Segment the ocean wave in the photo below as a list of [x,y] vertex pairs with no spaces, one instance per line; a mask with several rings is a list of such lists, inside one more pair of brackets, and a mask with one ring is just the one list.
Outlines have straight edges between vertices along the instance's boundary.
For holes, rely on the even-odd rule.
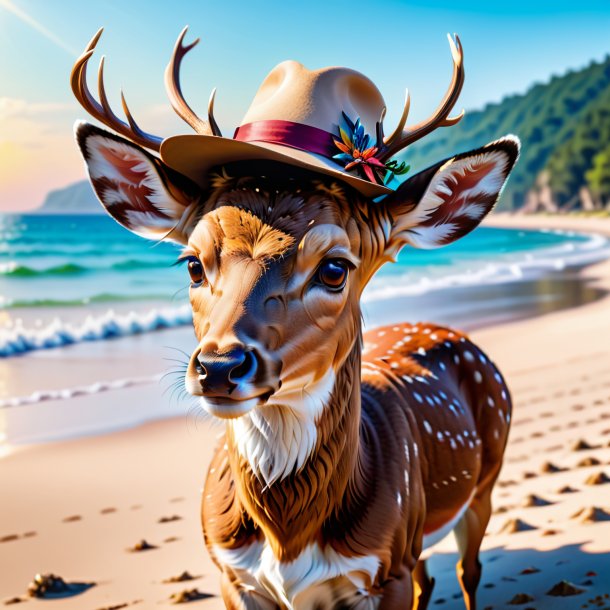
[[129,294],[107,293],[101,293],[85,297],[70,299],[42,298],[38,299],[19,299],[11,300],[0,298],[0,310],[4,309],[8,309],[36,307],[42,308],[47,307],[78,307],[93,304],[113,303],[147,301],[166,301],[171,299],[166,293],[162,294],[143,294],[139,295]]
[[39,328],[25,328],[20,321],[11,326],[0,329],[0,357],[8,357],[32,351],[66,346],[82,342],[103,340],[135,335],[190,324],[192,319],[191,310],[189,304],[174,308],[153,309],[144,313],[130,312],[126,314],[118,314],[111,310],[99,316],[88,316],[82,324],[69,324],[57,318],[45,327]]
[[161,380],[162,376],[156,374],[156,376],[127,378],[109,381],[100,381],[89,385],[64,388],[57,390],[51,390],[37,391],[25,396],[21,396],[0,400],[0,409],[35,404],[52,400],[63,400],[88,395],[92,395],[104,392],[132,387],[157,383]]
[[[79,275],[92,272],[117,271],[129,271],[141,269],[157,269],[161,266],[158,261],[150,260],[144,261],[137,259],[127,259],[129,260],[119,261],[107,266],[99,266],[90,267],[73,263],[67,263],[40,269],[35,268],[13,262],[4,263],[0,264],[0,276],[22,278],[29,278],[45,276],[56,276]],[[161,265],[165,267],[169,267],[166,263]]]
[[[409,273],[388,273],[379,275],[366,290],[362,301],[369,303],[386,299],[407,296],[415,296],[434,291],[464,286],[505,283],[541,277],[553,271],[592,264],[610,257],[610,241],[603,236],[591,235],[585,241],[565,243],[557,246],[523,253],[518,259],[513,256],[497,259],[472,268],[446,269],[437,276],[432,272],[422,277],[418,270],[414,276]],[[117,314],[111,310],[102,315],[90,316],[81,324],[71,324],[58,319],[41,328],[26,328],[20,323],[0,330],[0,357],[8,357],[36,350],[55,348],[88,341],[97,341],[133,335],[190,324],[192,320],[190,305],[155,309],[142,313]],[[134,296],[102,294],[88,298],[71,301],[58,301],[46,299],[8,303],[8,307],[27,306],[81,305],[89,303],[123,300],[134,300]],[[161,298],[148,295],[141,299]]]
[[537,278],[554,271],[562,271],[566,269],[589,265],[610,258],[610,240],[600,235],[590,235],[588,240],[579,243],[571,242],[530,252],[524,252],[519,260],[513,257],[497,260],[471,269],[465,268],[434,277],[425,276],[415,279],[407,274],[395,274],[376,278],[364,292],[362,301],[368,303],[405,296],[415,296],[438,290],[477,285],[507,283]]

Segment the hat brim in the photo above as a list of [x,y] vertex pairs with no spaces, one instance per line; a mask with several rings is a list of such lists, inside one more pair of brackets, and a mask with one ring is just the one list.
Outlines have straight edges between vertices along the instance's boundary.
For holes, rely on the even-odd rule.
[[347,183],[365,196],[374,198],[392,193],[392,189],[382,185],[376,184],[347,172],[338,164],[323,156],[282,145],[264,142],[245,142],[216,136],[196,135],[180,135],[167,138],[161,144],[160,152],[162,160],[170,167],[186,176],[205,189],[208,184],[209,172],[211,168],[238,161],[259,160],[274,161],[303,168],[330,176]]

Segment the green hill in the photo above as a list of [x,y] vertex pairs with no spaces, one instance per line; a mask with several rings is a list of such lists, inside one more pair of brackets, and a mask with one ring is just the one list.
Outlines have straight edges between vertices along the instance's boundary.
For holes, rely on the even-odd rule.
[[480,111],[469,112],[459,124],[453,127],[439,129],[407,150],[402,156],[412,167],[412,173],[452,154],[480,146],[505,134],[514,133],[522,139],[522,154],[499,204],[499,209],[515,209],[523,207],[527,200],[529,209],[537,207],[539,196],[545,188],[553,205],[560,208],[602,207],[610,201],[610,56],[602,62],[594,63],[579,71],[570,71],[561,77],[553,77],[549,83],[535,85],[523,95],[513,95],[496,104],[490,104]]

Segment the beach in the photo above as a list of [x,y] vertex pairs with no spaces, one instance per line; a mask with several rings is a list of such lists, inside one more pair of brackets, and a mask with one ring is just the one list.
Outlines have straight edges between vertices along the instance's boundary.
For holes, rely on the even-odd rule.
[[[24,357],[0,360],[1,429],[6,437],[0,460],[0,601],[21,598],[27,606],[100,610],[135,606],[150,608],[173,604],[170,595],[195,588],[201,595],[191,605],[212,610],[224,607],[219,597],[219,574],[204,548],[199,520],[199,498],[206,470],[222,427],[202,415],[195,402],[171,395],[181,365],[163,359],[183,361],[195,342],[189,326],[168,324],[168,329],[110,341],[75,342],[58,359],[54,350],[34,349]],[[365,321],[369,327],[403,319],[428,319],[460,327],[464,321],[474,341],[494,360],[509,382],[514,402],[514,416],[506,459],[494,497],[495,510],[482,548],[483,576],[478,596],[480,608],[529,608],[557,610],[587,607],[610,608],[610,296],[610,258],[512,282],[516,315],[494,315],[494,299],[504,298],[497,282],[475,290],[469,283],[441,308],[436,302],[444,291],[409,295],[412,309],[395,307],[399,294],[365,303]],[[610,218],[495,216],[486,222],[487,226],[610,234]],[[430,567],[437,582],[430,608],[464,608],[455,573],[455,545],[451,536],[437,546]],[[37,573],[53,573],[72,583],[82,583],[82,593],[51,602],[27,597],[27,586]],[[179,367],[162,379],[169,365]],[[194,579],[177,578],[187,571]],[[32,397],[33,390],[47,394]]]

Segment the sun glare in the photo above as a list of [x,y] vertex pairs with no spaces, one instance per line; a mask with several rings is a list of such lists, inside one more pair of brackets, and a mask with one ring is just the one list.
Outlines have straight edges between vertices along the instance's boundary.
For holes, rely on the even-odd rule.
[[60,38],[52,32],[48,30],[45,26],[17,6],[10,0],[0,0],[0,8],[10,13],[29,26],[38,32],[48,40],[58,47],[70,54],[70,55],[77,56],[78,54],[75,50],[71,48]]

